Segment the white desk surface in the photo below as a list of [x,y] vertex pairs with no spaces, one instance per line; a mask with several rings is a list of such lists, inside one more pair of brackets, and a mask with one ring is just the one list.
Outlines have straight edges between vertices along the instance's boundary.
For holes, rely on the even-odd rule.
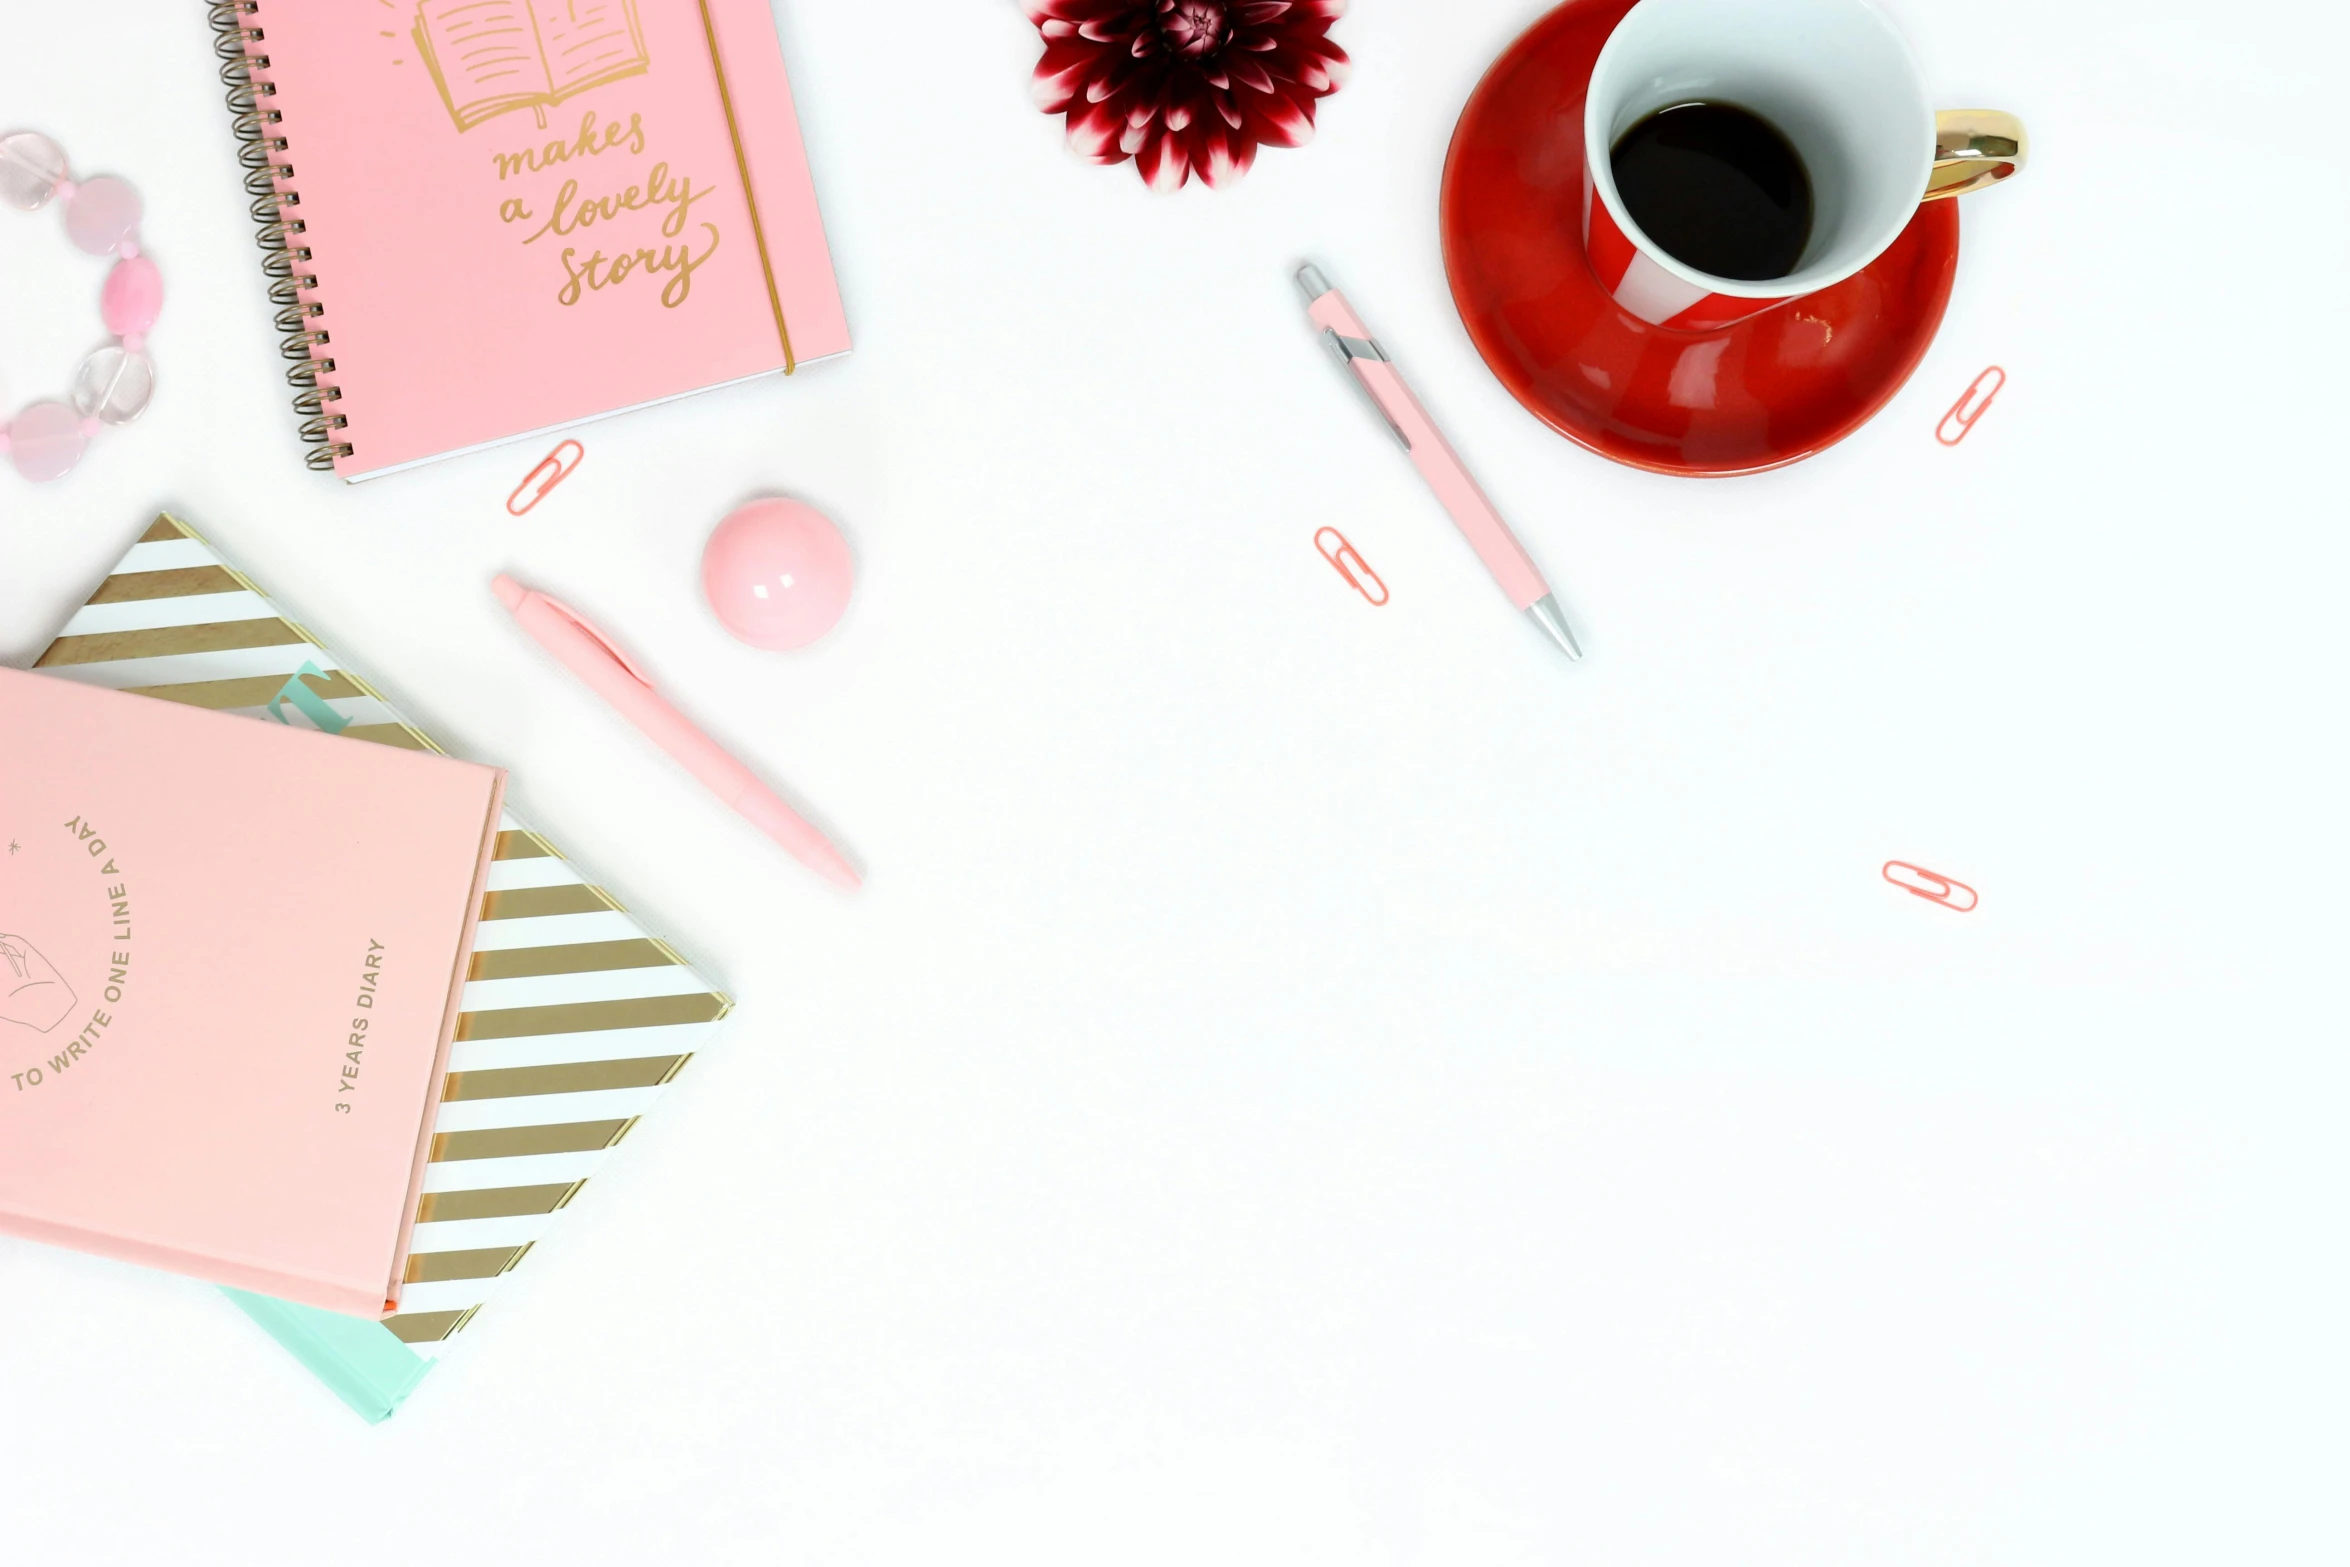
[[[1944,100],[2020,111],[2038,156],[2026,179],[1969,203],[1955,302],[1915,381],[1849,444],[1775,476],[1704,485],[1619,470],[1545,433],[1479,365],[1443,288],[1434,216],[1442,153],[1468,90],[1541,0],[1361,0],[1336,32],[1358,67],[1306,151],[1270,151],[1239,190],[1165,198],[1071,157],[1027,95],[1037,36],[1009,3],[783,4],[782,25],[860,348],[852,359],[590,428],[583,471],[523,522],[501,503],[538,451],[508,448],[350,490],[301,468],[201,4],[0,2],[0,116],[138,184],[168,289],[156,407],[52,488],[0,473],[0,658],[29,659],[159,506],[194,520],[457,747],[513,768],[518,801],[743,998],[740,1014],[392,1424],[367,1429],[208,1287],[22,1243],[0,1245],[0,1553],[13,1563],[340,1561],[1279,1564],[2340,1562],[2348,1551],[2343,952],[2344,281],[2338,6],[1895,2]],[[485,586],[506,566],[602,615],[692,709],[821,814],[873,875],[842,899],[713,804],[515,636]],[[1319,258],[1372,318],[1573,608],[1593,656],[1570,670],[1507,607],[1309,338],[1287,274]],[[820,650],[775,657],[730,642],[697,595],[699,545],[730,504],[780,490],[837,515],[862,563],[851,615]],[[0,403],[57,393],[92,336],[92,270],[41,220],[0,213]],[[1961,449],[1934,443],[1938,414],[1993,360],[2013,379]],[[1373,611],[1314,552],[1320,525],[1341,524],[1395,592]],[[1961,876],[1984,900],[1961,918],[1882,883],[1892,857]]]

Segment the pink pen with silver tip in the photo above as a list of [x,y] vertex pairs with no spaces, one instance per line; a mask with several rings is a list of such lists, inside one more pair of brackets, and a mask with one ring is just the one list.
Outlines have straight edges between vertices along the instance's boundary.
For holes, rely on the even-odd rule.
[[1367,397],[1514,606],[1526,612],[1571,661],[1584,656],[1563,613],[1542,574],[1411,391],[1378,341],[1317,267],[1308,264],[1296,276],[1314,324],[1321,329],[1324,344]]

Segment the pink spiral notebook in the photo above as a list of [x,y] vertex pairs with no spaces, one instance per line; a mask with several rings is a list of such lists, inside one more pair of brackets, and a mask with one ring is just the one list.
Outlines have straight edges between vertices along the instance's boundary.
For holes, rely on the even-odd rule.
[[311,465],[356,480],[847,352],[849,336],[768,0],[228,0],[210,7],[287,355]]

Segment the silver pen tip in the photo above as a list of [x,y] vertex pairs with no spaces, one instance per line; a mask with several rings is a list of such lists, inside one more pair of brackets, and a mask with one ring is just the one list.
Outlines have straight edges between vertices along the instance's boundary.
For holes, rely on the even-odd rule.
[[1547,595],[1527,609],[1527,614],[1558,646],[1570,661],[1579,662],[1584,655],[1553,595]]
[[1300,269],[1296,275],[1297,284],[1310,305],[1332,291],[1332,286],[1318,267],[1308,263]]

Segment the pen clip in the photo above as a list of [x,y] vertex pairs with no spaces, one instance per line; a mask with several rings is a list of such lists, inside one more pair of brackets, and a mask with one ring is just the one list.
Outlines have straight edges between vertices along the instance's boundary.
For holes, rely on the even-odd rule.
[[1376,340],[1344,336],[1332,328],[1325,328],[1322,334],[1323,343],[1376,415],[1386,425],[1406,454],[1413,450],[1408,437],[1371,389],[1357,365],[1359,359],[1388,364],[1392,362]]
[[546,606],[569,621],[606,651],[625,672],[649,690],[654,689],[654,682],[632,658],[579,612],[551,596],[542,593],[537,596]]

